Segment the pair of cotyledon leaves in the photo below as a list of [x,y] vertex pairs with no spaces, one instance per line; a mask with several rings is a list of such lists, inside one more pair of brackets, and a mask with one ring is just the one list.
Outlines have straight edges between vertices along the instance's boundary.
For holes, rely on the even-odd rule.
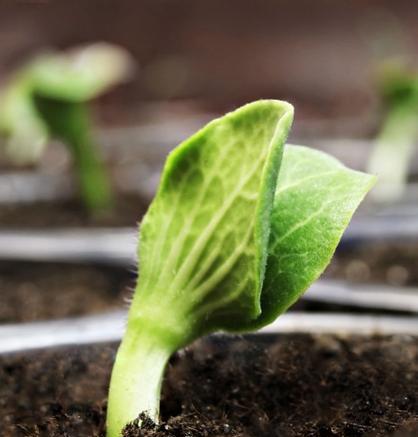
[[293,118],[293,107],[286,102],[266,100],[252,103],[210,123],[174,150],[167,159],[158,192],[143,221],[140,230],[140,273],[136,292],[130,313],[130,323],[139,317],[153,320],[158,327],[181,345],[201,335],[218,330],[238,332],[256,329],[269,323],[292,304],[325,269],[354,211],[373,183],[374,177],[348,169],[335,159],[321,152],[300,146],[284,146]]

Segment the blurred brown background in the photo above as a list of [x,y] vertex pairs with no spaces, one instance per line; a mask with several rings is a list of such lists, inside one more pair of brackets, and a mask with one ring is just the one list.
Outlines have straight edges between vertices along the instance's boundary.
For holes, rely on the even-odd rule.
[[406,55],[415,59],[418,51],[418,7],[411,1],[387,1],[277,0],[213,0],[209,2],[192,0],[90,1],[4,1],[0,2],[0,79],[29,55],[45,47],[65,48],[79,43],[101,40],[117,43],[127,48],[137,60],[140,67],[135,80],[102,99],[102,116],[109,121],[120,119],[128,121],[136,118],[137,104],[147,102],[187,102],[204,110],[222,111],[247,101],[263,97],[287,98],[297,106],[297,121],[333,118],[348,120],[346,134],[362,135],[372,130],[375,105],[375,73],[381,61],[395,55]]

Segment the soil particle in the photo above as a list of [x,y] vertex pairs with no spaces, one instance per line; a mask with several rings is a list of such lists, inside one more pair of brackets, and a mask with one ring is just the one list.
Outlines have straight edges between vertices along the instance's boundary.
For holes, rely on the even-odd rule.
[[0,265],[0,323],[13,323],[55,319],[97,313],[126,306],[126,301],[132,294],[132,290],[135,284],[135,273],[122,268],[108,266],[56,263],[7,262],[2,261]]
[[[264,338],[256,342],[250,337],[246,339],[216,336],[197,342],[191,347],[175,355],[170,362],[164,382],[161,409],[161,421],[157,426],[146,418],[140,427],[135,421],[124,429],[124,437],[200,437],[212,436],[245,437],[278,436],[333,437],[382,436],[405,437],[418,435],[418,339],[407,336],[364,338],[345,338],[330,336],[290,335]],[[11,355],[0,358],[0,426],[2,437],[78,437],[83,436],[104,437],[106,394],[111,365],[116,347],[109,345],[62,349],[54,351],[33,352],[25,356]]]
[[0,209],[0,227],[17,228],[21,227],[43,229],[47,229],[52,227],[75,226],[87,227],[130,226],[136,226],[144,214],[146,210],[148,202],[138,196],[125,194],[126,195],[119,195],[113,210],[99,215],[92,215],[87,212],[80,202],[74,200],[54,202],[45,202],[31,203],[23,205],[2,205]]

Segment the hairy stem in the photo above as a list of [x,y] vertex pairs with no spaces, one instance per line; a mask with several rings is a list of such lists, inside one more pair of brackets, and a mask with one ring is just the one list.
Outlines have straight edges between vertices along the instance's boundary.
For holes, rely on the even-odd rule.
[[158,422],[159,412],[160,394],[163,375],[168,359],[174,350],[164,342],[159,340],[151,331],[129,329],[119,348],[112,373],[109,393],[107,419],[107,437],[119,437],[125,425],[136,419],[141,412],[146,412],[154,421]]

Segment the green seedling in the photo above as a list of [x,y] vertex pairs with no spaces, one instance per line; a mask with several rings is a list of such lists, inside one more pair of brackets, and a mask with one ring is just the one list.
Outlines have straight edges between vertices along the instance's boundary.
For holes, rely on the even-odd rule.
[[81,196],[87,208],[93,212],[109,208],[112,203],[112,195],[109,182],[100,157],[92,139],[92,124],[87,106],[89,101],[103,93],[114,85],[126,79],[132,70],[132,61],[126,52],[120,48],[108,44],[98,43],[62,53],[48,53],[37,57],[16,73],[0,93],[0,133],[4,138],[4,151],[15,163],[22,164],[37,162],[50,138],[55,138],[67,145],[72,155],[79,182]]
[[415,145],[418,139],[418,76],[416,72],[410,71],[397,64],[386,68],[382,76],[381,91],[383,102],[386,108],[386,115],[379,133],[369,162],[368,171],[379,175],[379,183],[373,193],[375,199],[379,201],[390,201],[399,198],[404,191],[408,177],[409,163],[415,150]]
[[338,242],[354,211],[373,183],[374,177],[348,169],[336,160],[323,153],[300,146],[284,146],[293,116],[293,107],[286,102],[267,100],[249,104],[209,124],[175,149],[166,161],[159,189],[140,227],[139,242],[140,274],[129,313],[126,331],[115,361],[110,385],[107,424],[107,437],[118,437],[126,424],[145,412],[154,420],[158,421],[161,384],[167,361],[174,352],[202,336],[219,331],[238,333],[256,330],[271,322],[292,305],[321,273],[329,262]]

